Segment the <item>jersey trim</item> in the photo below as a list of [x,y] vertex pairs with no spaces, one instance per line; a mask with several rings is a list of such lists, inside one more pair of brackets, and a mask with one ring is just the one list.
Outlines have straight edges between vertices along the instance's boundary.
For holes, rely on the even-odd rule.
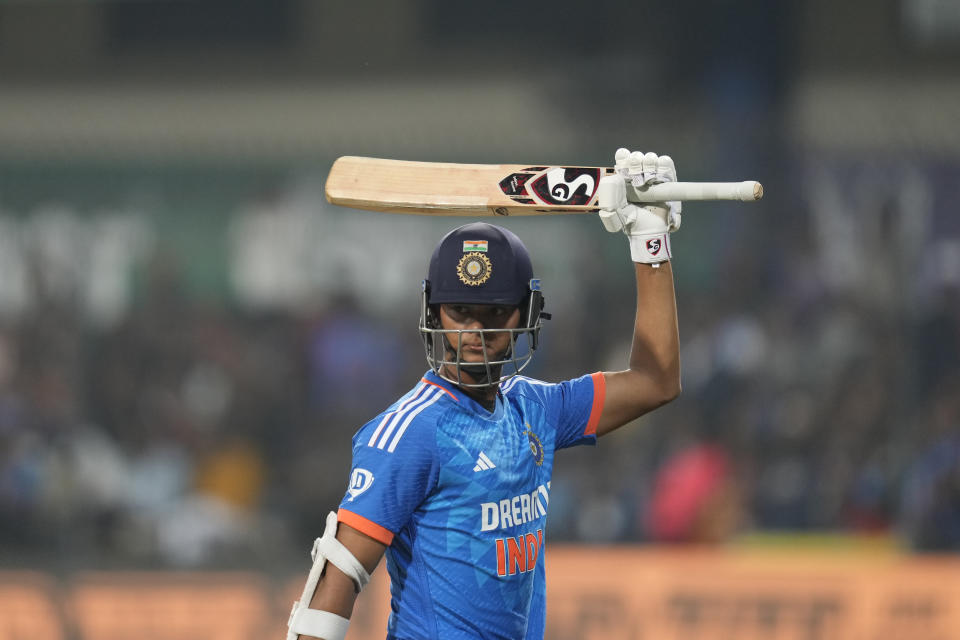
[[594,385],[594,394],[591,412],[583,435],[595,435],[596,431],[604,406],[606,389],[605,386],[605,378],[603,372],[597,372],[591,375]]
[[401,438],[413,419],[428,407],[441,399],[446,390],[433,385],[423,385],[415,395],[400,405],[396,411],[386,414],[368,441],[368,446],[386,450],[390,453],[394,451]]
[[422,385],[408,398],[399,404],[399,406],[393,411],[386,413],[372,435],[368,442],[368,446],[374,446],[377,439],[378,439],[386,424],[393,419],[396,415],[405,411],[409,406],[417,401],[428,387]]
[[[405,418],[397,430],[387,449],[388,452],[394,452],[396,447],[404,433],[415,417],[431,405],[435,404],[438,400],[442,399],[443,394],[438,391],[434,391],[431,396],[429,393],[425,398],[424,402],[414,409],[409,411]],[[400,417],[399,415],[394,425],[388,428],[383,437],[382,441],[378,444],[378,448],[383,449],[385,442],[390,435],[391,430],[399,423]]]
[[442,386],[425,378],[421,378],[421,382],[431,385],[440,389],[450,396],[454,401],[459,402],[459,399],[451,392]]
[[503,383],[500,388],[501,394],[505,395],[511,391],[521,380],[531,385],[546,386],[555,386],[556,383],[547,382],[519,375],[515,375]]
[[502,383],[499,388],[500,393],[504,395],[508,393],[510,389],[514,386],[519,378],[519,376],[515,375],[506,381]]
[[343,508],[338,509],[338,521],[342,522],[379,542],[388,546],[392,543],[394,533],[378,524],[364,517]]

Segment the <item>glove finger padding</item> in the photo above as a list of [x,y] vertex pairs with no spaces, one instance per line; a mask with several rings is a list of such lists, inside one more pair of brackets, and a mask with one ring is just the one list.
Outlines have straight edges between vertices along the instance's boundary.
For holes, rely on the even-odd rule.
[[607,231],[613,233],[623,230],[623,221],[618,211],[614,210],[605,210],[601,209],[599,215],[602,223]]
[[667,218],[668,230],[671,233],[680,229],[682,217],[681,212],[681,205],[680,201],[668,202],[669,210]]
[[[663,155],[658,157],[657,172],[657,182],[676,182],[677,176],[674,161],[669,155]],[[668,231],[672,233],[680,228],[681,222],[682,201],[671,201],[666,203],[669,209],[667,216]]]
[[658,182],[673,182],[677,180],[676,175],[676,171],[673,159],[668,155],[663,155],[658,157],[657,161],[656,174]]
[[621,213],[627,206],[625,183],[619,175],[612,175],[601,178],[597,193],[601,221],[608,232],[617,232],[623,230],[627,222]]
[[626,161],[626,166],[627,176],[633,186],[638,187],[643,185],[645,181],[644,176],[644,152],[636,151],[630,154]]
[[623,148],[619,148],[615,154],[615,172],[619,175],[625,178],[629,178],[629,161],[631,153],[630,153],[629,149]]
[[597,191],[597,204],[600,209],[605,210],[616,210],[624,208],[628,203],[626,195],[626,186],[623,178],[617,175],[610,175],[602,178],[599,183]]
[[643,157],[642,165],[643,167],[643,184],[653,184],[658,182],[658,172],[659,160],[657,154],[648,151]]

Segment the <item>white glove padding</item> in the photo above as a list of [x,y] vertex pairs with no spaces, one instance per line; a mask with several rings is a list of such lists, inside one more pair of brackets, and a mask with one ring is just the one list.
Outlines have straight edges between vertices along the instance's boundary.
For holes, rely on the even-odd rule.
[[630,242],[632,259],[636,262],[649,263],[659,263],[670,259],[671,254],[669,233],[679,229],[681,222],[681,205],[679,201],[638,205],[627,201],[627,189],[665,182],[676,181],[676,173],[673,161],[669,156],[658,156],[653,153],[630,152],[622,147],[616,154],[616,174],[602,178],[598,188],[598,202],[601,220],[608,232],[621,231],[627,235]]

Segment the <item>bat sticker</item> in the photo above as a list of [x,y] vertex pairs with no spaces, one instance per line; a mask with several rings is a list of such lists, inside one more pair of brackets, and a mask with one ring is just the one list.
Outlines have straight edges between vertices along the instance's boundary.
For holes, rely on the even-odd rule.
[[499,184],[503,193],[509,196],[523,196],[527,195],[526,186],[526,182],[533,174],[521,173],[513,173],[502,180]]
[[[570,167],[528,167],[522,172],[512,173],[499,182],[500,190],[514,201],[523,204],[574,205],[587,205],[591,203],[595,195],[601,173],[600,168]],[[535,171],[538,173],[526,173]]]
[[536,177],[530,184],[531,195],[545,204],[560,205],[589,205],[596,192],[600,176],[600,168],[575,168],[555,167]]

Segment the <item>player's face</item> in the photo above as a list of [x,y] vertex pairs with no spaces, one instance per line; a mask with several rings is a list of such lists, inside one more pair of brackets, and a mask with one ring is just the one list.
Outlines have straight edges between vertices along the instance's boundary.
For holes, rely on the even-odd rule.
[[449,330],[461,330],[465,333],[451,333],[446,335],[454,354],[459,348],[461,361],[465,363],[484,363],[486,352],[486,361],[500,360],[510,347],[511,335],[509,331],[489,331],[481,334],[478,329],[513,329],[519,327],[520,317],[519,308],[515,306],[452,304],[441,304],[440,309],[441,328]]

